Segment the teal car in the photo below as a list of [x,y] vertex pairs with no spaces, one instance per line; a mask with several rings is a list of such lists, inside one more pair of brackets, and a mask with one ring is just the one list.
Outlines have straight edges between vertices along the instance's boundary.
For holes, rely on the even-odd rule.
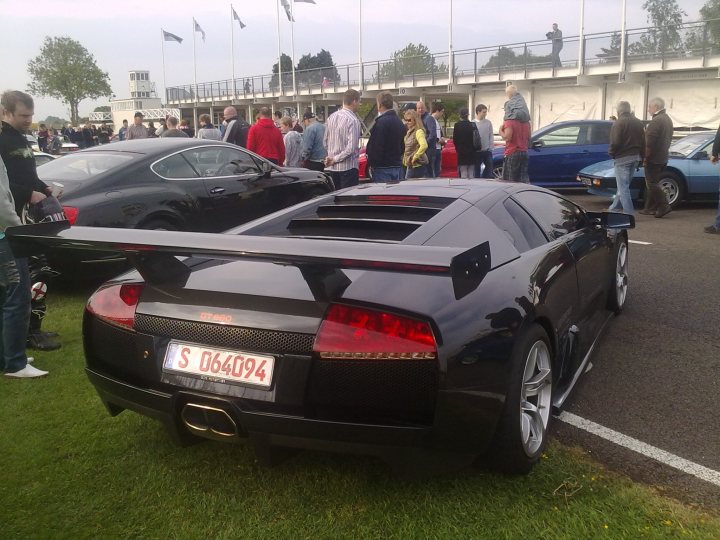
[[[688,135],[677,140],[670,146],[668,163],[659,182],[668,199],[668,203],[674,207],[686,200],[708,200],[717,199],[720,183],[720,168],[709,161],[715,134],[714,132],[703,132]],[[587,186],[589,193],[602,196],[611,197],[616,194],[616,181],[613,160],[606,160],[583,168],[577,175],[577,181]],[[643,199],[645,188],[644,168],[640,167],[634,175],[630,185],[631,196],[635,200]]]

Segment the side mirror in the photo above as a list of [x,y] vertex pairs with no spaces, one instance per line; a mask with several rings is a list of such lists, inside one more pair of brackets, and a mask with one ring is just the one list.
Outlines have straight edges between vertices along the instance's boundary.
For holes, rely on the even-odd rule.
[[701,152],[697,152],[693,157],[694,160],[698,160],[709,159],[709,156],[707,152],[705,151],[699,151]]
[[269,178],[273,170],[273,168],[271,164],[267,162],[262,162],[261,165],[261,172],[263,177],[268,178]]
[[532,148],[542,148],[544,145],[543,141],[539,140],[537,141],[533,141],[531,145]]
[[631,215],[617,212],[587,212],[588,217],[595,223],[604,228],[609,230],[620,229],[630,229],[635,227],[635,217]]

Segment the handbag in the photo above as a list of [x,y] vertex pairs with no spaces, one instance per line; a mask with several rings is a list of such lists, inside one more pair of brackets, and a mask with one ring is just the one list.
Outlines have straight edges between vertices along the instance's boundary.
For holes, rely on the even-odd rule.
[[472,121],[473,137],[473,147],[476,152],[482,151],[482,142],[478,127],[476,123]]

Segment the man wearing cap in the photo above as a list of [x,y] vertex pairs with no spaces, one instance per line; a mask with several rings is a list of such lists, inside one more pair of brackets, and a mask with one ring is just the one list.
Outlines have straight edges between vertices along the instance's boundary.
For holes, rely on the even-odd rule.
[[324,171],[324,161],[327,155],[323,142],[325,131],[325,125],[317,121],[315,114],[310,111],[306,111],[303,116],[303,123],[305,127],[303,138],[303,144],[302,157],[305,167],[311,170],[320,171]]
[[126,140],[141,139],[149,138],[148,130],[143,124],[143,114],[140,112],[136,112],[134,116],[134,121],[133,125],[128,128],[126,136]]

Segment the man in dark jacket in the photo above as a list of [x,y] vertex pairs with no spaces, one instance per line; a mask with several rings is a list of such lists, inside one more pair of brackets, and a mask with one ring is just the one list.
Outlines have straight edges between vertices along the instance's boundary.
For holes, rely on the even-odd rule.
[[238,116],[238,113],[235,107],[229,106],[224,109],[225,129],[223,137],[223,141],[231,143],[243,147],[247,148],[247,140],[250,126],[243,118]]
[[475,160],[475,149],[473,143],[473,138],[474,124],[468,120],[469,112],[468,108],[462,108],[459,112],[461,120],[454,125],[453,135],[453,139],[457,155],[458,171],[460,178],[474,178]]
[[614,163],[617,191],[609,210],[613,211],[622,209],[622,211],[631,214],[635,212],[630,194],[630,183],[634,173],[638,166],[643,160],[645,150],[644,127],[641,121],[632,114],[630,104],[626,101],[620,101],[617,106],[618,119],[612,125],[610,136],[609,154],[614,159]]
[[390,92],[382,91],[376,98],[379,115],[370,131],[370,137],[366,149],[366,153],[373,182],[396,182],[402,180],[403,176],[402,159],[406,129],[404,125],[393,108],[393,97]]
[[[720,159],[720,127],[719,127],[714,140],[713,147],[712,147],[710,160],[712,164],[717,164]],[[704,228],[704,232],[711,234],[720,234],[720,203],[719,201],[718,212],[714,224]]]
[[438,125],[436,120],[427,110],[423,101],[418,101],[416,104],[416,109],[422,120],[425,129],[428,148],[426,151],[426,155],[428,159],[428,164],[426,167],[426,176],[430,177],[434,177],[434,170],[432,169],[432,165],[435,159],[436,147],[438,139],[437,134],[437,129]]
[[665,111],[665,105],[662,99],[657,97],[650,100],[647,109],[652,118],[645,131],[645,152],[644,161],[646,185],[645,208],[640,213],[654,216],[660,218],[669,213],[672,209],[668,203],[667,198],[659,185],[662,173],[668,161],[668,152],[672,140],[673,126],[672,121]]

